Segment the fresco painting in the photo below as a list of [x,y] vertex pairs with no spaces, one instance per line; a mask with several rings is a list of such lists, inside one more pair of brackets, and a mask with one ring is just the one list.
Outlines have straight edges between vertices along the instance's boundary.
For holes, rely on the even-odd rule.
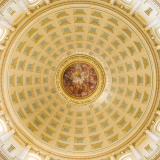
[[93,67],[86,63],[82,63],[76,62],[78,63],[71,64],[65,71],[63,75],[63,85],[66,91],[71,95],[75,97],[84,97],[88,96],[96,89],[97,83],[97,74]]

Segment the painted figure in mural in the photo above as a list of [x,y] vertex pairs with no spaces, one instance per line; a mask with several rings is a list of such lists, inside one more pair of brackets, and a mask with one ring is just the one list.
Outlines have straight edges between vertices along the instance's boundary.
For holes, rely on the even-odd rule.
[[95,89],[97,85],[97,75],[94,69],[89,64],[83,63],[75,63],[71,65],[65,70],[65,71],[63,75],[63,85],[66,91],[70,94],[75,97],[84,97],[90,95]]

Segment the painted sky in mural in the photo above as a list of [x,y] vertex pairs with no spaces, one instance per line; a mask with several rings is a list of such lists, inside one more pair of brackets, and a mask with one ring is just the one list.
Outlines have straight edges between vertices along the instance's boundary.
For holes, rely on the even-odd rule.
[[90,95],[95,89],[97,85],[97,75],[93,67],[86,63],[82,63],[77,62],[69,66],[65,71],[63,75],[63,85],[66,91],[71,95],[75,97],[85,97]]

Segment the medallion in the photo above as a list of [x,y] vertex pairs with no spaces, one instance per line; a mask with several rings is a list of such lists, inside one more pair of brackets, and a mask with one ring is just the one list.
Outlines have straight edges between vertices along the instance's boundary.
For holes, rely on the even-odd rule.
[[95,89],[97,85],[97,74],[94,68],[88,64],[82,62],[80,63],[76,62],[78,63],[71,64],[65,71],[63,75],[63,86],[67,92],[71,95],[75,97],[85,97],[90,95]]
[[56,69],[54,78],[56,78],[52,81],[55,82],[55,85],[57,96],[62,98],[65,103],[70,104],[77,106],[80,105],[82,106],[87,105],[93,102],[100,96],[104,89],[105,85],[105,77],[106,79],[105,73],[102,66],[101,65],[96,59],[90,56],[81,54],[77,54],[68,57],[63,60]]

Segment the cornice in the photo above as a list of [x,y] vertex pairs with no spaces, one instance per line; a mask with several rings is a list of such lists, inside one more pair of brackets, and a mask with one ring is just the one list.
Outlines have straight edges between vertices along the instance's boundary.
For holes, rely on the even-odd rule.
[[[115,11],[117,11],[117,13],[123,15],[127,20],[132,21],[132,23],[143,35],[143,36],[148,43],[150,49],[153,54],[155,63],[156,61],[155,66],[156,64],[155,68],[158,68],[159,65],[158,64],[155,51],[153,47],[153,43],[149,40],[149,36],[144,33],[143,28],[136,24],[136,23],[132,17],[132,19],[125,14],[120,11],[119,9],[115,9],[114,7],[108,6],[104,6],[104,4],[96,3],[98,2],[88,1],[84,1],[84,3],[89,4],[95,5],[103,7],[106,7]],[[13,38],[12,41],[18,36],[19,32],[23,29],[24,25],[25,25],[38,16],[43,13],[47,10],[49,10],[57,7],[60,6],[71,4],[78,4],[77,6],[79,5],[77,1],[69,1],[67,2],[61,3],[53,6],[51,5],[40,11],[38,11],[24,23],[19,27],[17,29],[16,33],[15,33]],[[133,139],[137,138],[137,135],[140,134],[140,133],[144,126],[148,125],[149,124],[151,120],[154,116],[152,113],[156,107],[156,99],[157,99],[159,94],[159,90],[157,88],[159,88],[159,84],[155,83],[158,85],[154,88],[156,88],[156,92],[154,99],[153,107],[151,112],[150,113],[148,117],[148,119],[146,119],[145,123],[142,128],[142,125],[141,127],[137,133],[137,134],[130,138],[130,140],[125,142],[126,143],[122,145],[117,148],[114,149],[120,150],[121,148],[122,147],[132,141],[133,141]],[[154,77],[154,81],[156,82],[158,78],[158,70],[154,70],[156,76]],[[6,50],[5,60],[7,56],[8,55],[7,52],[9,52],[10,48],[9,46]],[[11,46],[12,43],[10,39],[10,43],[7,45]],[[3,67],[5,66],[4,62],[3,64]],[[3,70],[5,68],[1,69]],[[2,78],[1,80],[3,81]],[[3,84],[2,82],[1,85]],[[14,125],[16,125],[15,123]],[[34,145],[36,145],[35,143]]]
[[3,13],[1,12],[7,8],[8,7],[6,6],[13,2],[13,0],[3,0],[0,4],[0,13]]

